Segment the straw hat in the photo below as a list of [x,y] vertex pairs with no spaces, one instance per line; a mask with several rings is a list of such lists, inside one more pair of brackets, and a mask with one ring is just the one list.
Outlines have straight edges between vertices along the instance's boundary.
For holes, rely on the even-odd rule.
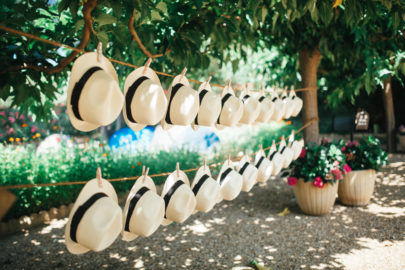
[[265,123],[269,122],[273,114],[274,110],[273,102],[268,98],[265,95],[263,88],[262,88],[259,95],[258,100],[260,103],[260,111],[258,116],[256,120],[256,122]]
[[224,88],[221,97],[221,111],[217,120],[217,127],[221,128],[221,125],[226,126],[235,126],[240,120],[243,114],[243,104],[241,100],[235,97],[233,89],[232,90],[230,79],[227,84]]
[[200,105],[197,116],[192,124],[192,129],[197,130],[199,125],[204,126],[213,126],[217,120],[221,110],[221,100],[219,96],[212,92],[209,82],[211,78],[210,76],[206,81],[201,84],[198,90],[199,100]]
[[225,200],[230,201],[236,198],[240,194],[242,187],[243,183],[243,179],[241,175],[233,169],[232,161],[228,158],[224,163],[219,173],[217,180],[221,188],[220,189],[221,197],[220,195],[218,201]]
[[285,88],[282,94],[281,99],[283,102],[285,107],[284,116],[283,118],[286,119],[290,118],[294,110],[295,103],[291,100],[289,96],[287,95],[286,88]]
[[166,111],[167,101],[159,79],[156,74],[149,66],[151,59],[149,59],[144,67],[141,67],[136,69],[128,75],[124,85],[125,105],[123,112],[124,119],[127,125],[133,130],[138,131],[149,125],[156,125],[163,117]]
[[279,147],[279,151],[278,151],[283,157],[283,168],[287,168],[290,164],[292,161],[294,152],[289,148],[291,147],[287,146],[284,136],[283,134]]
[[270,98],[274,108],[273,113],[270,119],[268,120],[276,121],[276,122],[280,121],[283,117],[284,116],[285,108],[283,101],[280,99],[275,91],[272,91],[271,98]]
[[239,162],[237,166],[237,171],[238,171],[241,176],[242,174],[243,180],[242,191],[249,192],[255,184],[257,180],[258,172],[258,170],[254,165],[250,163],[251,161],[249,156],[248,156],[246,152],[245,154]]
[[293,130],[291,134],[289,137],[289,145],[291,145],[290,149],[293,151],[293,160],[296,160],[299,156],[301,153],[302,149],[304,145],[304,141],[303,139],[297,140],[295,140],[295,135]]
[[185,68],[182,73],[174,78],[166,94],[168,105],[166,113],[161,122],[162,127],[165,131],[172,126],[169,125],[181,125],[186,126],[191,124],[194,120],[198,112],[199,108],[199,96],[197,92],[192,88],[189,82],[185,76],[187,69]]
[[240,97],[243,103],[243,112],[242,117],[239,122],[239,123],[243,124],[247,124],[249,125],[253,123],[258,117],[260,112],[261,103],[255,98],[249,94],[249,92],[245,86],[244,86],[241,94]]
[[162,197],[159,196],[156,192],[156,187],[152,179],[147,175],[149,169],[139,178],[137,179],[130,192],[127,198],[123,213],[123,227],[121,232],[123,240],[128,241],[134,240],[139,235],[145,237],[149,236],[156,231],[162,222],[165,212],[165,203]]
[[277,149],[274,139],[273,142],[268,154],[268,159],[271,161],[272,165],[272,175],[278,175],[282,168],[283,168],[284,160],[283,156],[277,151]]
[[81,131],[90,131],[102,126],[110,125],[119,115],[122,109],[124,102],[124,97],[119,86],[116,72],[109,60],[100,53],[90,52],[82,55],[75,60],[72,68],[68,85],[67,100],[67,111],[71,124],[77,129]]
[[164,184],[161,196],[164,199],[166,211],[165,212],[165,217],[162,222],[162,225],[168,225],[174,222],[182,223],[192,214],[195,209],[196,205],[196,199],[194,194],[190,187],[189,181],[187,176],[184,172],[179,169],[179,164],[177,163],[175,171],[169,175],[167,179]]
[[260,150],[257,152],[254,163],[256,168],[258,169],[258,173],[257,182],[263,182],[267,181],[270,177],[272,172],[272,163],[267,159],[264,151],[262,147],[262,145],[260,145]]
[[205,161],[203,166],[199,168],[194,178],[191,188],[196,198],[197,203],[196,204],[196,210],[200,211],[205,213],[209,211],[213,208],[220,193],[220,185],[216,180],[212,178],[210,170],[208,166],[207,167]]
[[122,211],[118,204],[117,195],[111,183],[101,178],[101,170],[97,168],[97,178],[91,180],[84,186],[74,204],[70,213],[68,221],[65,230],[65,241],[68,251],[74,254],[80,254],[85,253],[91,250],[96,251],[104,250],[112,244],[118,236],[122,228]]
[[297,96],[295,91],[293,87],[290,93],[290,99],[293,101],[294,105],[294,109],[291,116],[294,117],[296,117],[300,112],[302,108],[303,104],[303,100]]

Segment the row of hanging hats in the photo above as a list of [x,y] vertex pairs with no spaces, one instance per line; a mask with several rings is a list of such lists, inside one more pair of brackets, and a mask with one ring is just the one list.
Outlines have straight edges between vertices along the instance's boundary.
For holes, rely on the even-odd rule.
[[293,89],[288,95],[286,89],[279,95],[273,90],[268,98],[263,89],[256,95],[251,94],[245,86],[239,98],[236,97],[229,80],[220,96],[213,92],[209,83],[211,78],[202,83],[197,91],[193,89],[185,75],[186,69],[179,75],[175,77],[165,94],[157,74],[149,67],[151,59],[142,67],[136,69],[129,74],[125,81],[123,94],[120,88],[116,71],[108,59],[99,52],[90,52],[82,55],[75,60],[72,68],[68,86],[67,101],[67,112],[72,125],[77,129],[83,131],[90,131],[102,126],[110,125],[119,115],[122,110],[125,121],[131,129],[138,131],[149,125],[155,125],[161,122],[163,129],[167,129],[174,125],[191,125],[195,130],[200,126],[214,126],[221,128],[229,126],[246,125],[276,121],[298,115],[302,107],[302,102]]
[[274,140],[267,157],[262,147],[256,155],[255,160],[251,162],[250,156],[246,153],[236,165],[228,158],[221,167],[217,180],[212,177],[209,167],[205,163],[198,169],[191,185],[187,176],[179,167],[177,162],[176,170],[169,175],[164,184],[161,194],[157,194],[157,190],[152,178],[148,176],[148,170],[144,167],[142,175],[134,184],[129,193],[123,211],[119,206],[116,192],[110,182],[101,178],[101,171],[98,167],[96,178],[86,183],[73,206],[65,229],[65,241],[68,251],[74,254],[80,254],[90,251],[101,251],[111,245],[120,233],[124,241],[131,241],[139,236],[147,237],[154,233],[160,225],[167,225],[173,222],[182,223],[191,215],[197,211],[206,212],[210,211],[215,205],[223,200],[234,200],[242,191],[249,192],[257,182],[264,182],[269,179],[271,175],[277,175],[282,168],[288,167],[292,160],[298,158],[303,146],[303,140],[294,140],[294,133],[289,137],[288,145],[283,137],[277,151]]

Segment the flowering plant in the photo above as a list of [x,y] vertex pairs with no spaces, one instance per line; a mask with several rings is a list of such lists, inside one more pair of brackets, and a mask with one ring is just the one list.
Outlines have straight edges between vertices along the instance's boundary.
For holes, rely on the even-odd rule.
[[322,145],[310,144],[304,147],[299,158],[292,163],[290,175],[287,180],[290,185],[295,185],[300,178],[305,182],[313,182],[314,186],[321,188],[327,183],[335,184],[335,183],[343,178],[343,173],[345,169],[345,157],[340,148],[334,144],[327,142],[322,142]]
[[379,140],[371,136],[366,137],[368,138],[363,138],[360,140],[348,141],[346,142],[342,140],[338,144],[342,151],[345,155],[345,161],[352,170],[359,170],[370,169],[379,170],[382,166],[387,164],[387,153],[381,149]]

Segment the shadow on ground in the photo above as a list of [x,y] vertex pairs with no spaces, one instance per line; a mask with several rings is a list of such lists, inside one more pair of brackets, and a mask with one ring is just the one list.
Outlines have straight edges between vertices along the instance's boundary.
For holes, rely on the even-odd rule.
[[[174,224],[161,228],[149,238],[139,238],[131,242],[125,242],[119,239],[107,250],[97,253],[93,252],[77,256],[69,254],[65,248],[63,235],[66,219],[53,221],[51,224],[1,239],[0,266],[4,269],[24,268],[28,269],[73,268],[92,269],[109,268],[132,269],[228,269],[246,266],[252,258],[274,269],[392,269],[399,269],[405,266],[405,246],[404,242],[405,220],[405,155],[390,157],[392,163],[379,174],[374,197],[369,205],[364,207],[347,207],[337,203],[331,214],[321,217],[306,216],[298,208],[291,188],[279,179],[274,179],[254,187],[250,193],[243,193],[233,202],[223,202],[208,214],[197,213],[182,224]],[[286,207],[290,208],[291,214],[281,217],[276,215]]]

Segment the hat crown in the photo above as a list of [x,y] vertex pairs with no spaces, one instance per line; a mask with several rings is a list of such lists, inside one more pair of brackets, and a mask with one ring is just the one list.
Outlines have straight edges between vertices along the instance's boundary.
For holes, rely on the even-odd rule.
[[121,229],[122,215],[122,211],[116,202],[112,199],[108,197],[105,197],[100,199],[86,211],[78,225],[76,235],[77,243],[93,251],[100,251],[112,244],[117,237]]
[[196,199],[193,193],[188,185],[181,185],[174,193],[169,202],[166,209],[166,217],[170,220],[181,223],[185,220],[191,215],[195,208],[196,204]]
[[81,116],[84,121],[102,126],[112,123],[118,116],[122,108],[124,98],[117,82],[113,78],[112,76],[103,70],[99,70],[90,77],[84,86],[78,103],[79,111]]
[[219,123],[225,125],[229,126],[233,126],[241,119],[243,112],[243,104],[239,99],[234,96],[230,96],[223,105],[222,108],[219,118],[220,119]]
[[219,96],[209,91],[207,92],[206,92],[200,103],[200,106],[197,117],[197,123],[200,125],[211,126],[214,124],[218,117],[221,111],[221,100]]
[[199,102],[198,93],[190,87],[183,85],[178,90],[176,93],[171,93],[170,99],[171,101],[170,107],[168,109],[167,113],[170,114],[170,119],[173,124],[182,125],[189,125],[193,121],[195,117],[198,112],[199,106]]
[[162,86],[158,83],[149,79],[143,82],[137,89],[131,102],[131,110],[133,118],[136,122],[145,124],[150,125],[154,125],[158,123],[162,118],[165,112],[167,104],[167,100]]

